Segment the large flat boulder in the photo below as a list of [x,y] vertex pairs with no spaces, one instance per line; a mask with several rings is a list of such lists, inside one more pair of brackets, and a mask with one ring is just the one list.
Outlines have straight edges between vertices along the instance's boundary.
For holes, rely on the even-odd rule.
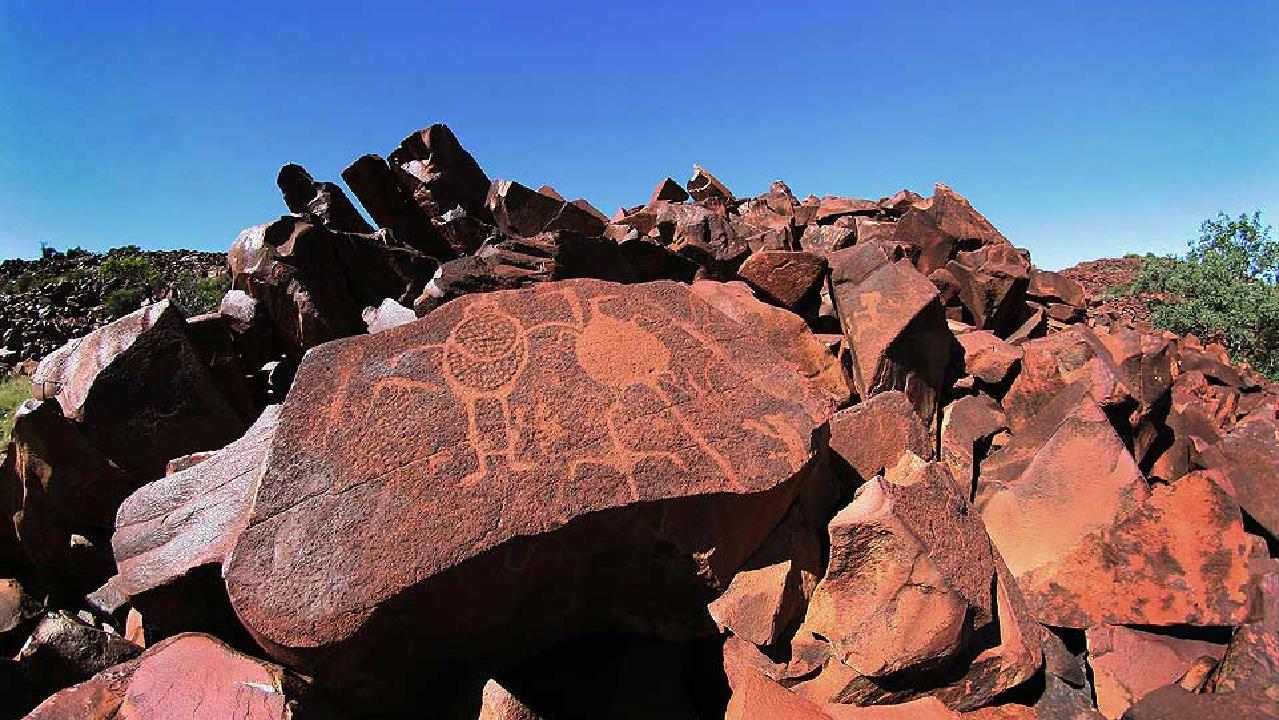
[[[227,588],[239,617],[275,657],[308,665],[336,685],[367,681],[353,701],[392,705],[405,699],[397,674],[427,661],[445,677],[473,670],[480,683],[504,663],[574,631],[618,625],[670,637],[714,631],[704,607],[784,515],[821,450],[812,433],[830,407],[793,365],[679,283],[628,285],[580,280],[459,298],[413,323],[315,348],[304,360],[283,410],[253,512],[226,569]],[[380,674],[360,665],[391,667]]]

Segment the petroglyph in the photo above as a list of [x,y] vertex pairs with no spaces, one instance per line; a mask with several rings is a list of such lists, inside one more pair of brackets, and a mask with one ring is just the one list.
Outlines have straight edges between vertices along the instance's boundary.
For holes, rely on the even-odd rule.
[[312,349],[303,362],[285,408],[245,542],[258,549],[279,545],[270,537],[325,526],[326,533],[306,532],[307,558],[280,557],[269,552],[236,554],[246,576],[265,572],[248,568],[258,562],[305,578],[297,587],[343,588],[337,598],[280,598],[302,619],[318,604],[333,614],[313,621],[346,624],[377,604],[384,591],[361,586],[359,557],[370,553],[401,558],[376,587],[405,587],[514,537],[545,533],[583,514],[634,503],[703,494],[762,492],[794,476],[808,461],[813,428],[824,419],[812,410],[823,402],[792,365],[680,283],[628,285],[578,280],[459,298],[415,322]]

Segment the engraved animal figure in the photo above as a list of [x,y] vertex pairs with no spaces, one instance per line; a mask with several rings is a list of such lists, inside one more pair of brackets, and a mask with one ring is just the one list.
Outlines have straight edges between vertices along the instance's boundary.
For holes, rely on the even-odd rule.
[[683,470],[688,470],[685,460],[674,451],[642,451],[633,449],[619,431],[616,419],[625,409],[623,399],[628,388],[639,384],[659,399],[663,408],[700,450],[707,454],[735,487],[741,487],[739,476],[732,464],[708,442],[695,425],[688,420],[661,384],[662,377],[673,377],[671,351],[657,336],[645,329],[634,319],[622,320],[607,314],[599,307],[609,296],[589,298],[590,318],[578,339],[575,350],[576,359],[587,375],[598,383],[618,390],[605,414],[609,437],[613,450],[609,457],[580,458],[573,463],[569,471],[572,477],[583,464],[603,464],[625,473],[634,499],[640,498],[633,473],[637,463],[648,456],[666,458]]

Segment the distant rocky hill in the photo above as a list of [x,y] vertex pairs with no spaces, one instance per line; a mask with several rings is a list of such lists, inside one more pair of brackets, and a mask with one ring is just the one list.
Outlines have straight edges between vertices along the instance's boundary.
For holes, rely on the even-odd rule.
[[[24,361],[40,358],[72,339],[82,336],[115,318],[106,303],[112,293],[130,287],[130,279],[101,272],[108,255],[79,250],[61,251],[45,251],[43,258],[33,260],[11,259],[0,263],[0,371],[4,371]],[[166,251],[138,251],[138,255],[147,259],[157,272],[156,294],[163,297],[191,278],[202,278],[225,272],[225,254],[182,250]]]

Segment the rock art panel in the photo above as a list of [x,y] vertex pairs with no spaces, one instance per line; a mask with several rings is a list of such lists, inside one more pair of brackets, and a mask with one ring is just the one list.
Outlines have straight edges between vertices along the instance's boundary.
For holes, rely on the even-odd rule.
[[[667,282],[627,286],[580,280],[459,298],[414,323],[316,348],[304,359],[284,409],[250,522],[226,568],[227,587],[238,616],[277,657],[305,660],[314,650],[357,639],[364,624],[385,604],[385,619],[412,602],[400,596],[412,588],[428,596],[436,579],[452,570],[448,582],[467,575],[462,565],[518,538],[540,536],[569,526],[596,528],[582,516],[623,507],[660,514],[658,532],[681,553],[698,546],[705,577],[726,579],[784,514],[795,479],[817,451],[812,430],[826,419],[812,409],[824,406],[809,383],[776,353],[681,284]],[[664,514],[696,511],[697,503],[719,503],[762,493],[753,515],[732,516],[715,510],[686,525]],[[572,554],[568,549],[552,572],[567,572]],[[501,561],[517,571],[528,559],[515,555]],[[424,631],[450,629],[421,620]],[[602,585],[630,579],[601,577]],[[603,552],[586,546],[572,552]]]

